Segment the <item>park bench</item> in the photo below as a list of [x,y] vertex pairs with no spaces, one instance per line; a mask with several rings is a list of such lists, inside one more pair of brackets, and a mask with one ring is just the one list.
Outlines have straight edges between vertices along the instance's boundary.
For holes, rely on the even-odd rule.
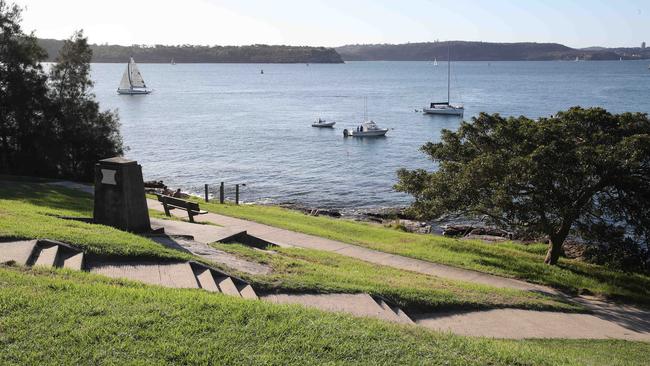
[[209,213],[206,211],[200,210],[198,203],[188,201],[180,199],[175,197],[164,195],[158,194],[158,201],[162,203],[166,216],[171,216],[170,210],[174,209],[178,209],[187,211],[190,222],[194,222],[193,216]]

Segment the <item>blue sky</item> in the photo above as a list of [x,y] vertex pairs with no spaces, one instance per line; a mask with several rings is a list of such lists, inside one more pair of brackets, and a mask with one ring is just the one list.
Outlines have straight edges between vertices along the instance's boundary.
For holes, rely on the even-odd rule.
[[492,0],[404,0],[400,1],[380,0],[268,0],[113,0],[109,1],[57,0],[13,0],[25,7],[23,27],[27,30],[35,30],[38,37],[47,38],[65,38],[72,34],[73,30],[83,28],[93,43],[141,44],[206,44],[235,45],[256,43],[335,46],[353,43],[401,43],[440,40],[469,40],[499,42],[533,41],[562,43],[572,47],[605,46],[639,46],[642,41],[650,41],[650,0],[563,0],[522,0],[518,1]]

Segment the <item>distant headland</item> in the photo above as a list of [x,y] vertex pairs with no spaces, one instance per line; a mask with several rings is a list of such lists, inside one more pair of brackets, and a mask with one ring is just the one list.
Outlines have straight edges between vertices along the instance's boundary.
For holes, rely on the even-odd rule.
[[611,60],[650,59],[650,48],[610,48],[594,47],[582,49],[576,49],[555,43],[499,43],[455,41],[435,42],[396,44],[373,44],[347,45],[335,48],[344,61],[428,61],[436,59],[439,61],[447,59],[448,50],[450,48],[453,60],[464,61],[536,61],[559,60]]
[[[139,63],[168,63],[173,60],[177,63],[342,63],[346,61],[429,61],[433,60],[446,61],[448,49],[450,48],[453,60],[462,61],[541,61],[564,60],[568,61],[625,60],[650,59],[650,48],[641,47],[631,48],[612,48],[594,47],[577,49],[556,43],[536,43],[532,42],[510,43],[500,43],[458,41],[432,42],[397,44],[367,44],[347,45],[333,48],[304,46],[270,45],[223,46],[179,45],[135,45],[131,46],[99,44],[90,45],[93,52],[93,62],[108,63],[125,63],[132,55]],[[51,39],[39,39],[39,44],[48,52],[48,61],[53,61],[64,41]]]
[[[127,62],[132,55],[139,63],[169,63],[173,60],[177,63],[342,63],[343,61],[340,56],[333,48],[300,46],[272,45],[222,46],[180,45],[175,46],[161,45],[146,46],[142,45],[125,46],[105,44],[101,45],[93,44],[91,48],[93,52],[92,62],[107,63],[118,63]],[[63,40],[45,39],[39,39],[39,43],[48,53],[48,61],[53,61],[63,44]]]

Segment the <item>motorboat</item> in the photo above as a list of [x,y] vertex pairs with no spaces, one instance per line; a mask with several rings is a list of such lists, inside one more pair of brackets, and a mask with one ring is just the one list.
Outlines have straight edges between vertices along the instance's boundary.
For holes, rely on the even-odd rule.
[[134,95],[149,94],[153,91],[148,89],[135,61],[134,61],[133,57],[131,57],[126,69],[123,74],[120,84],[117,90],[118,94]]
[[356,129],[349,130],[345,128],[343,132],[344,137],[380,137],[385,136],[388,131],[388,129],[379,128],[373,120],[362,122]]
[[337,123],[333,121],[329,122],[328,122],[324,119],[318,118],[313,122],[311,126],[313,127],[324,128],[331,128]]
[[447,102],[436,102],[430,103],[429,107],[424,107],[421,111],[425,114],[450,115],[453,115],[462,117],[464,114],[464,105],[456,105],[450,104],[450,92],[451,60],[451,56],[449,48],[448,50],[448,65]]

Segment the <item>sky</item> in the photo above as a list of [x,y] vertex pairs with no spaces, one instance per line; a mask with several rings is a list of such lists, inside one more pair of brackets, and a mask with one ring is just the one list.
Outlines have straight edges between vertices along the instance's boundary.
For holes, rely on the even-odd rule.
[[639,47],[642,41],[650,41],[650,0],[429,0],[173,0],[8,0],[24,7],[22,29],[35,32],[38,37],[62,39],[71,36],[74,30],[83,29],[91,42],[127,45],[136,44],[184,44],[217,45],[274,44],[325,46],[367,43],[398,43],[453,40],[496,42],[554,42],[577,48],[594,46],[617,47]]

